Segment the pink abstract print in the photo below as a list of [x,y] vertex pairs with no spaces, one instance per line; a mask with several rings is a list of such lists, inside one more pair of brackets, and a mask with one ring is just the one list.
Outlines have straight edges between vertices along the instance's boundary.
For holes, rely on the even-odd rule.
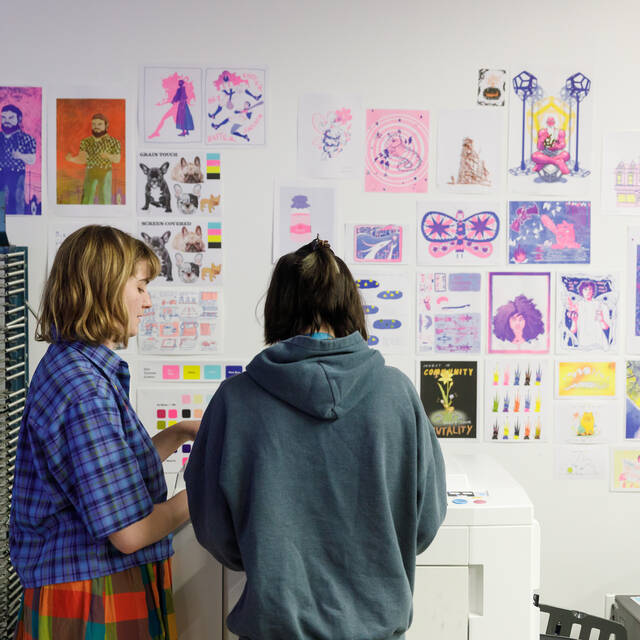
[[367,113],[365,190],[369,192],[426,192],[428,185],[428,151],[429,111],[387,110],[369,109]]

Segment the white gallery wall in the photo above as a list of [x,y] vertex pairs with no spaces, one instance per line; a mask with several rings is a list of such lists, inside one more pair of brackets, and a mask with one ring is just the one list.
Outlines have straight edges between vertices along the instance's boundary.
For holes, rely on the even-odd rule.
[[[224,346],[220,359],[246,362],[262,347],[261,304],[271,270],[274,181],[301,179],[297,162],[298,97],[307,93],[357,94],[365,108],[430,110],[431,118],[429,193],[365,193],[364,178],[309,182],[335,187],[338,224],[337,252],[344,251],[344,223],[369,222],[406,224],[415,238],[416,201],[453,199],[437,189],[435,155],[440,111],[475,107],[478,68],[505,68],[511,75],[525,68],[578,70],[592,78],[592,157],[586,160],[593,169],[590,191],[580,199],[592,200],[591,264],[571,269],[597,273],[621,272],[625,284],[627,227],[634,217],[602,214],[599,176],[604,133],[640,129],[637,26],[640,22],[640,5],[630,0],[528,3],[503,0],[440,2],[429,0],[323,0],[235,0],[227,3],[199,0],[115,0],[111,2],[30,0],[4,3],[0,15],[0,85],[43,86],[46,108],[60,87],[92,87],[118,91],[130,101],[127,162],[134,167],[137,129],[136,117],[139,73],[143,65],[266,66],[266,145],[246,148],[221,147],[224,170],[225,277]],[[559,478],[554,472],[554,439],[522,446],[481,441],[444,442],[446,451],[491,454],[513,474],[531,496],[542,533],[541,601],[602,614],[604,594],[640,592],[640,560],[636,549],[640,524],[640,493],[610,493],[608,476],[593,480]],[[11,243],[29,247],[29,298],[37,306],[46,272],[48,229],[62,220],[47,181],[43,188],[43,216],[11,216],[6,225]],[[506,171],[502,189],[492,200],[537,199],[526,193],[508,191],[506,177],[507,107],[503,108],[502,165]],[[623,445],[624,382],[620,378],[617,391],[618,417],[612,444]],[[417,378],[418,354],[410,350],[390,360]],[[621,337],[633,311],[623,286]],[[598,359],[615,359],[621,371],[627,355],[623,339],[616,355],[598,354]],[[45,348],[30,339],[31,373]],[[130,184],[128,214],[135,229],[135,185]],[[415,241],[407,240],[409,273],[415,273]],[[122,219],[101,214],[86,222],[115,223]],[[138,354],[134,345],[128,357],[136,380]],[[511,271],[505,260],[504,265],[479,270]],[[51,128],[45,132],[45,145],[54,142]],[[559,360],[553,335],[551,360]],[[556,273],[560,267],[550,264],[546,270]]]

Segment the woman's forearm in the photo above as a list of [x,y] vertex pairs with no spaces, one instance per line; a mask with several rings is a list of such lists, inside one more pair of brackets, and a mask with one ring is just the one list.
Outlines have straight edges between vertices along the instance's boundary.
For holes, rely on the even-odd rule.
[[121,553],[131,554],[149,545],[159,541],[189,519],[187,498],[185,490],[180,492],[165,502],[154,505],[153,511],[146,517],[110,535],[109,540]]

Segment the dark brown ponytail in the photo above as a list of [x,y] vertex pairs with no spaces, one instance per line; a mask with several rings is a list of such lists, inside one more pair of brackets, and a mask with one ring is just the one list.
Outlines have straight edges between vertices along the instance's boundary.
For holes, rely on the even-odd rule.
[[323,324],[330,327],[335,337],[344,337],[358,330],[366,341],[367,333],[362,303],[357,286],[346,264],[332,252],[328,242],[317,239],[292,253],[286,254],[279,259],[274,269],[265,302],[265,344],[272,344],[303,333],[318,331]]

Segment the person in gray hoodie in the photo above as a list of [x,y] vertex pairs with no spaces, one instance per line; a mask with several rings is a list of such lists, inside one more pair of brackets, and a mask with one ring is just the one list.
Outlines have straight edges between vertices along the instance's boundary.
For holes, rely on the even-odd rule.
[[445,470],[441,449],[412,382],[399,370],[385,365],[382,355],[367,346],[367,332],[359,291],[345,263],[333,254],[327,242],[318,239],[279,259],[274,270],[265,302],[265,343],[270,346],[254,357],[244,372],[222,383],[206,409],[185,473],[191,519],[197,539],[220,562],[233,570],[246,572],[247,581],[241,598],[226,620],[229,629],[244,640],[382,640],[403,638],[411,622],[416,555],[428,548],[446,514]]

